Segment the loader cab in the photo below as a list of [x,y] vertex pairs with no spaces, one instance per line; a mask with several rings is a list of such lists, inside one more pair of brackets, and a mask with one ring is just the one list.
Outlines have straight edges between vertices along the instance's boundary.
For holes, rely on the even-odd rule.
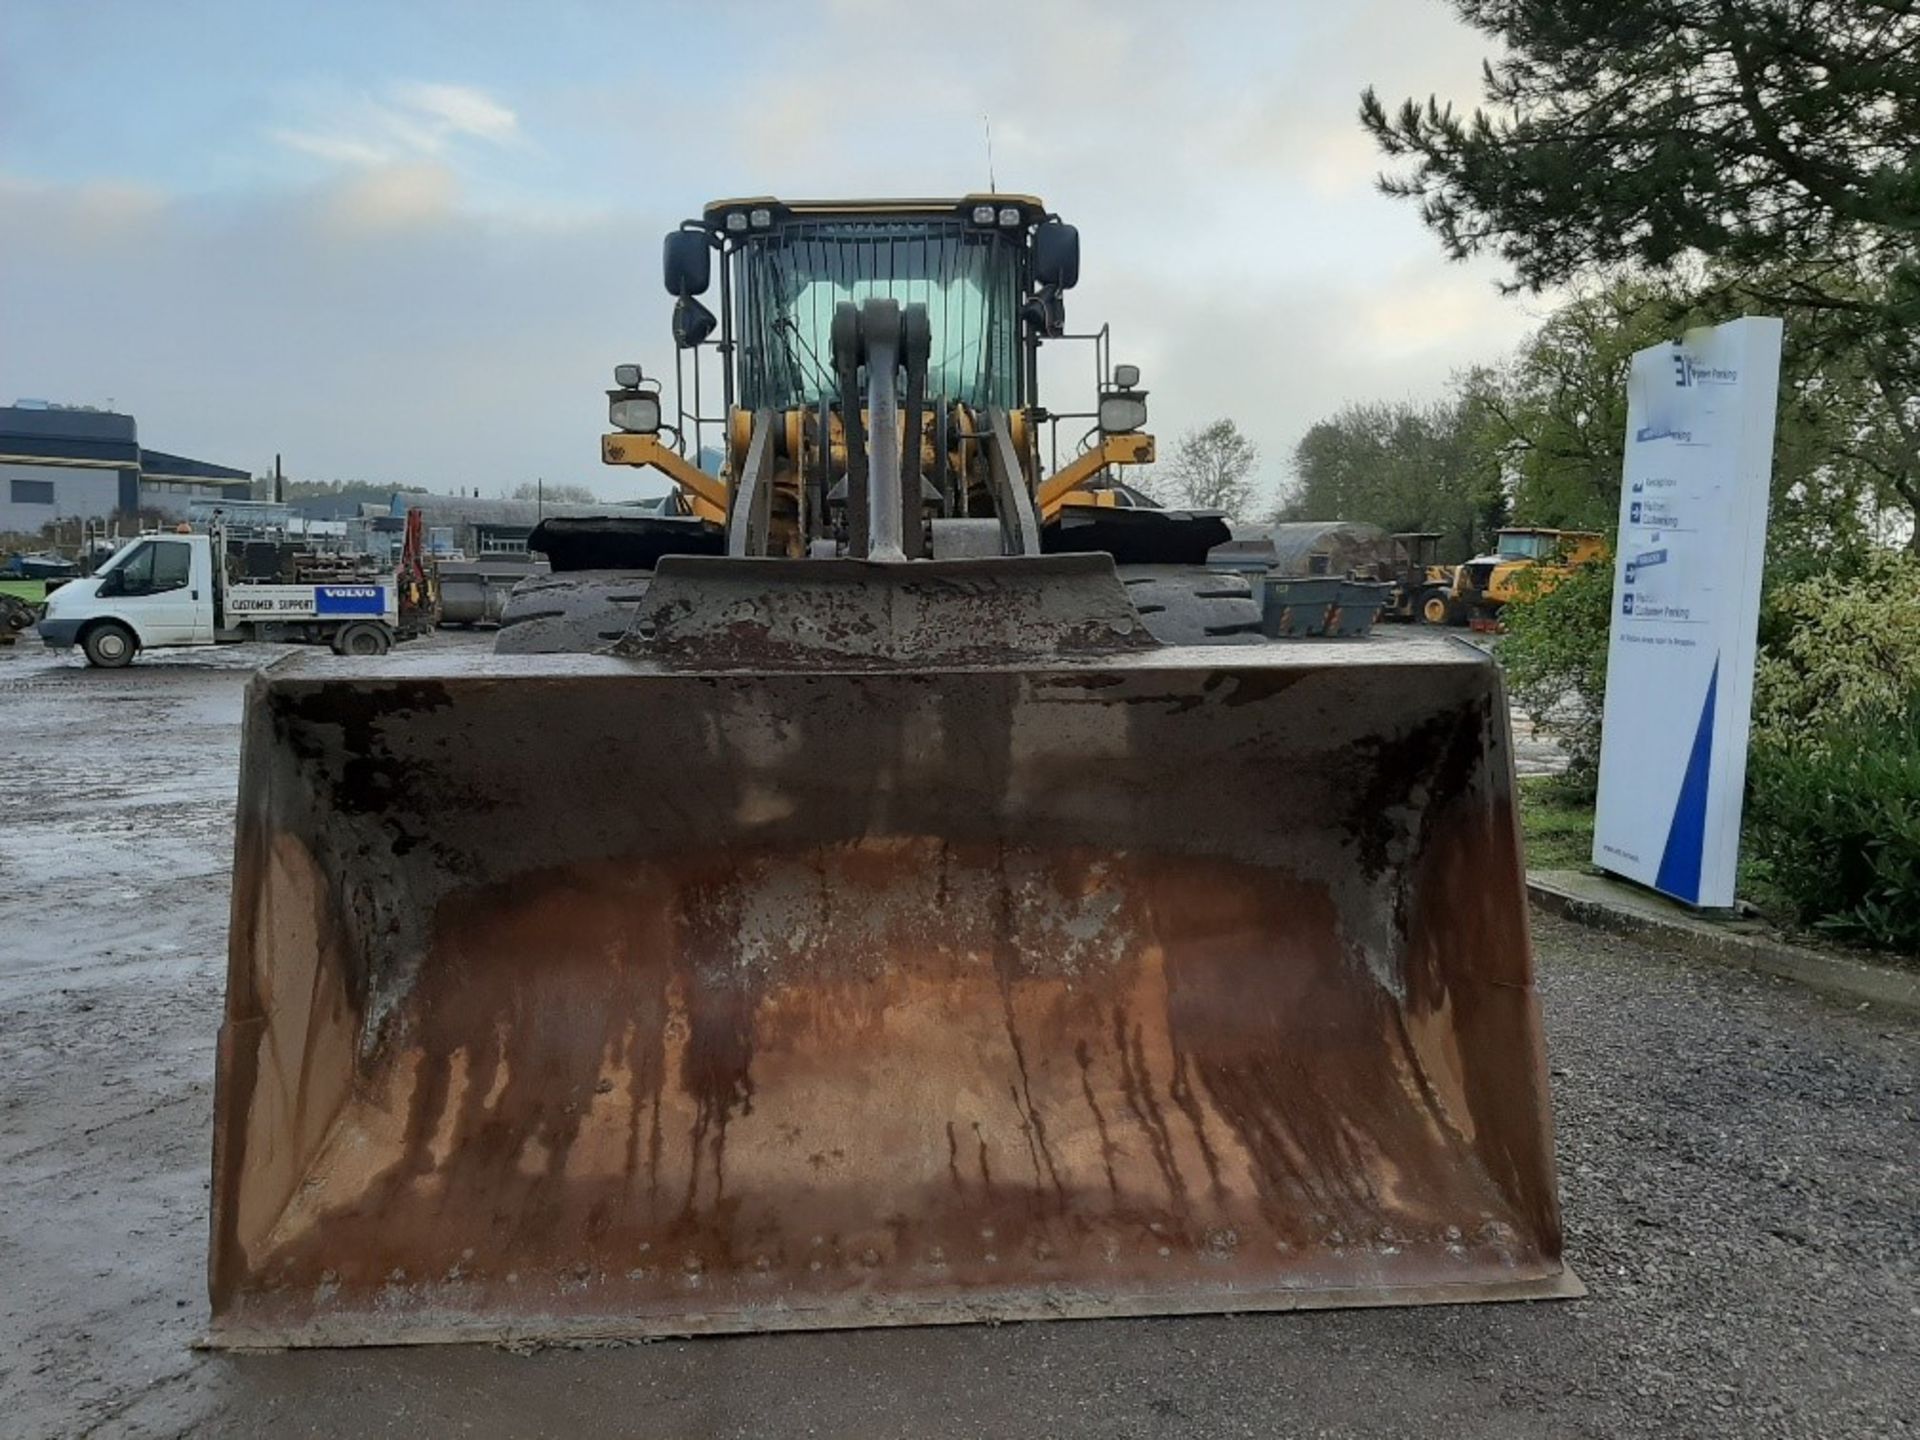
[[[645,544],[671,553],[709,544],[732,556],[867,555],[863,498],[874,428],[887,431],[888,470],[925,479],[899,481],[905,556],[921,558],[1098,550],[1133,563],[1197,563],[1231,535],[1219,511],[1167,512],[1121,483],[1124,467],[1156,459],[1138,367],[1114,363],[1108,329],[1068,332],[1065,296],[1079,281],[1079,233],[1033,196],[988,194],[946,199],[783,201],[767,196],[713,202],[664,237],[662,279],[672,299],[673,375],[618,365],[602,461],[663,471],[687,499],[686,534],[651,525]],[[1041,403],[1040,347],[1056,342],[1090,348],[1094,386],[1065,408]],[[883,348],[892,396],[875,411],[864,318],[875,305],[907,327]],[[962,522],[1000,521],[1000,535],[961,535]],[[701,463],[710,452],[723,457],[716,476]],[[558,569],[573,563],[548,551]]]
[[1550,561],[1559,555],[1561,539],[1559,532],[1542,530],[1503,530],[1497,535],[1496,554],[1502,560]]
[[[1041,339],[1064,328],[1063,292],[1078,280],[1078,235],[1033,197],[988,195],[949,200],[783,202],[770,198],[717,201],[668,237],[665,249],[665,284],[676,300],[675,339],[685,351],[717,332],[727,407],[782,411],[832,402],[831,328],[837,304],[879,297],[926,307],[933,340],[927,390],[979,411],[990,405],[1013,409],[1036,403],[1032,358]],[[708,311],[700,298],[711,287],[713,269],[718,271],[718,315]],[[719,261],[703,267],[697,252],[703,248]]]
[[1032,196],[976,195],[962,198],[785,202],[769,197],[716,201],[664,237],[663,282],[673,298],[674,385],[658,425],[681,456],[694,457],[711,446],[744,458],[737,413],[828,416],[841,406],[832,357],[834,316],[843,303],[859,307],[876,298],[925,309],[932,342],[925,393],[930,413],[966,425],[992,407],[1026,418],[1038,410],[1037,356],[1042,342],[1066,337],[1064,292],[1078,282],[1079,234]]
[[1440,543],[1445,538],[1442,532],[1397,532],[1390,537],[1393,549],[1393,560],[1397,570],[1404,573],[1413,573],[1424,581],[1428,572],[1437,566]]
[[1595,532],[1570,531],[1540,528],[1509,528],[1498,531],[1494,556],[1501,562],[1513,561],[1568,565],[1579,564],[1599,553],[1604,547],[1604,537]]

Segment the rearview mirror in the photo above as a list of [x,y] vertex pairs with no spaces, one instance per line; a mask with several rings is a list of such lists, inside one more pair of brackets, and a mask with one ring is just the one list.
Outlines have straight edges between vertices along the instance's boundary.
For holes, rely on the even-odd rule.
[[1064,301],[1057,287],[1050,286],[1024,301],[1020,313],[1022,323],[1031,331],[1045,337],[1054,338],[1064,334],[1065,320]]
[[1035,228],[1032,245],[1033,274],[1040,285],[1068,289],[1077,284],[1079,265],[1079,240],[1077,228],[1057,220],[1046,220]]
[[663,267],[665,288],[670,294],[683,299],[705,293],[709,286],[711,277],[711,253],[708,238],[705,231],[680,229],[669,233],[665,238],[663,253]]
[[672,318],[673,338],[678,348],[689,349],[697,347],[711,335],[717,324],[716,317],[699,302],[688,296],[683,296],[677,301]]

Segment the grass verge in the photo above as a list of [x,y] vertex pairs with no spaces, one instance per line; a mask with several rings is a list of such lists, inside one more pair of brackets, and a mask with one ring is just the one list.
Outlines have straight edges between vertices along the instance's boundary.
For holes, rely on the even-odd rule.
[[[1595,798],[1591,789],[1555,776],[1522,778],[1519,793],[1526,866],[1531,870],[1562,870],[1599,874],[1591,862]],[[1738,865],[1735,887],[1738,898],[1771,930],[1793,943],[1876,963],[1909,968],[1920,966],[1920,958],[1854,945],[1796,924],[1790,904],[1771,880],[1766,862],[1743,852]]]
[[1520,809],[1527,867],[1536,870],[1590,870],[1594,825],[1594,796],[1588,788],[1570,783],[1559,777],[1530,777],[1520,781]]

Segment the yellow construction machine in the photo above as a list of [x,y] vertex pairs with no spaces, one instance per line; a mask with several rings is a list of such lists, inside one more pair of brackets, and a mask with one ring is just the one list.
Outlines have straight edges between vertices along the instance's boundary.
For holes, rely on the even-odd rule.
[[1387,618],[1410,622],[1418,621],[1430,624],[1445,624],[1450,616],[1449,592],[1456,580],[1456,568],[1438,563],[1436,558],[1443,535],[1439,532],[1403,532],[1392,535],[1391,569],[1386,576],[1391,586],[1381,613]]
[[1446,599],[1446,619],[1455,624],[1495,621],[1501,609],[1520,594],[1524,576],[1535,594],[1550,589],[1577,566],[1606,553],[1605,537],[1597,533],[1533,527],[1509,527],[1497,531],[1494,552],[1471,559],[1458,567]]
[[[1532,978],[1507,716],[1497,671],[1471,648],[1434,638],[1272,642],[1244,585],[1201,566],[1221,517],[1155,509],[1111,473],[1152,453],[1137,375],[1104,355],[1092,408],[1072,415],[1040,405],[1040,347],[1067,341],[1063,301],[1079,270],[1078,235],[1036,200],[994,194],[946,201],[715,204],[665,242],[680,373],[672,397],[630,365],[617,370],[602,457],[666,474],[678,499],[544,527],[554,576],[524,584],[492,658],[309,659],[265,670],[247,695],[227,999],[218,1057],[210,1279],[213,1342],[230,1346],[513,1340],[1543,1297],[1578,1293],[1564,1266],[1540,1021]],[[1085,436],[1065,465],[1041,467],[1061,423]]]

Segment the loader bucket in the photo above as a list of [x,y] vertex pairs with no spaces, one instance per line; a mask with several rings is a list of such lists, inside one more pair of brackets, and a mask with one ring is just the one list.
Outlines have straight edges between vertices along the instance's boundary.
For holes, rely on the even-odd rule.
[[1188,649],[926,669],[692,670],[613,656],[303,659],[264,672],[247,697],[227,1007],[219,1045],[210,1280],[214,1343],[230,1346],[517,1340],[1547,1297],[1579,1292],[1563,1263],[1540,1021],[1532,980],[1505,713],[1496,671],[1464,645],[1380,639],[1352,644]]

